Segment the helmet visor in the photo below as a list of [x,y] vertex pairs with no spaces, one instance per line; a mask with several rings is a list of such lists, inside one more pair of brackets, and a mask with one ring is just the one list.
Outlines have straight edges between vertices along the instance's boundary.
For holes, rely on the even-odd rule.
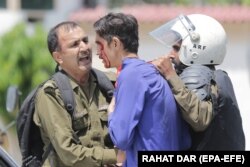
[[149,34],[158,41],[168,47],[171,47],[176,44],[181,42],[183,40],[189,35],[189,31],[193,31],[195,29],[191,22],[190,21],[186,16],[180,15],[180,16],[168,22],[152,31]]

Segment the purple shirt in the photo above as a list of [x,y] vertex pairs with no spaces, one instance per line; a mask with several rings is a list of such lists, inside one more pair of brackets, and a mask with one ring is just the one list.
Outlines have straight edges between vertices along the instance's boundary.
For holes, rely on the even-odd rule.
[[166,81],[155,68],[152,64],[147,63],[142,60],[134,58],[127,58],[123,60],[122,69],[117,80],[117,87],[115,93],[115,111],[109,115],[109,130],[111,138],[115,145],[119,148],[126,151],[126,161],[124,166],[131,167],[137,167],[137,151],[154,150],[184,150],[189,148],[191,144],[191,141],[186,122],[181,118],[181,114],[177,109],[174,97],[168,84]]

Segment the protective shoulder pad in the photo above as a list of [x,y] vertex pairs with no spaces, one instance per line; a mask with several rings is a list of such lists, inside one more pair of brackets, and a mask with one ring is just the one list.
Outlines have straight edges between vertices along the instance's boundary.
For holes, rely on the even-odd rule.
[[211,82],[214,78],[214,74],[212,70],[205,66],[201,65],[193,65],[184,69],[183,71],[180,75],[181,80],[182,80],[188,89],[194,91],[200,100],[204,100],[206,98],[210,95],[211,89],[210,91]]

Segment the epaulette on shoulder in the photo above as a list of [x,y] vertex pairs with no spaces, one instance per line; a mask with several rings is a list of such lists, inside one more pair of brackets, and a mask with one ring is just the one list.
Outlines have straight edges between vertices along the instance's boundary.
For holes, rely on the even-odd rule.
[[42,88],[46,94],[55,95],[56,94],[55,89],[56,91],[57,87],[55,83],[55,81],[51,80],[47,80],[49,81],[45,82],[43,86],[42,87]]

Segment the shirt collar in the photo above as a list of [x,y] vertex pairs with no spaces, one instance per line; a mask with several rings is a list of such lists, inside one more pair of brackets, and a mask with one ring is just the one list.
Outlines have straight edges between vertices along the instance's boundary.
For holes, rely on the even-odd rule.
[[[70,82],[72,86],[72,89],[75,90],[80,88],[80,86],[73,78],[69,77]],[[97,83],[97,80],[94,76],[92,72],[90,72],[90,76],[88,77],[90,77],[88,81],[89,83],[90,84]]]

